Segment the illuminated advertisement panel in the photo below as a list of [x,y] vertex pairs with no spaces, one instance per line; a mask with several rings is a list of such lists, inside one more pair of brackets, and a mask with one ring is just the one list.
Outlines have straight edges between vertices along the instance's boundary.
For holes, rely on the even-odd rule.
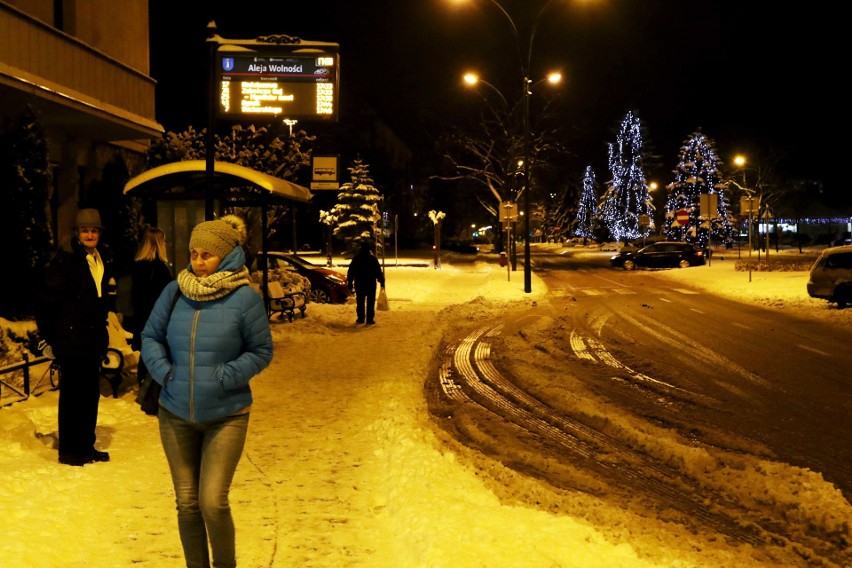
[[218,117],[232,120],[257,119],[262,116],[300,120],[337,120],[338,96],[338,53],[293,53],[279,54],[226,52],[217,55],[218,81]]

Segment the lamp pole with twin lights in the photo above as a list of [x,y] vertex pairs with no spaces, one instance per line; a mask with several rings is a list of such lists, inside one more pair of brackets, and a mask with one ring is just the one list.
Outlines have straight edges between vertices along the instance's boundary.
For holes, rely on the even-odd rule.
[[[530,98],[534,84],[530,77],[530,69],[533,45],[537,27],[542,15],[555,0],[550,0],[541,8],[533,21],[526,47],[526,54],[524,52],[517,25],[512,17],[497,0],[489,1],[499,10],[510,24],[516,43],[522,78],[523,146],[523,166],[524,186],[523,190],[524,244],[524,292],[531,293],[530,229],[530,194],[531,190],[530,175],[531,166],[530,153]],[[558,73],[552,73],[545,79],[552,84],[558,83],[562,76]],[[465,79],[470,84],[475,84],[476,80]]]

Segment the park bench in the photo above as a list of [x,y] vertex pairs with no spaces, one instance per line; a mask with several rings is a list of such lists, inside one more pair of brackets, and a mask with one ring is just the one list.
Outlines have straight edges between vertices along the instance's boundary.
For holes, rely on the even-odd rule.
[[304,291],[285,291],[280,282],[275,280],[270,280],[267,286],[267,311],[270,317],[277,313],[280,319],[287,315],[289,321],[292,322],[296,311],[300,311],[303,319],[305,316],[307,297]]

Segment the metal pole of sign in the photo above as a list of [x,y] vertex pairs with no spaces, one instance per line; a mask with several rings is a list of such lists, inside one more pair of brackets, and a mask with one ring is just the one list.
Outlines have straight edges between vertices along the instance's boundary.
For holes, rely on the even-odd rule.
[[530,235],[530,202],[531,182],[530,177],[531,173],[530,162],[530,110],[531,82],[528,76],[530,69],[529,61],[532,49],[532,37],[530,41],[528,59],[523,70],[523,141],[524,161],[523,165],[524,175],[524,230],[524,293],[531,293],[531,258]]
[[507,281],[511,281],[511,264],[509,261],[510,244],[511,236],[510,226],[510,222],[508,220],[505,224],[506,232],[506,259],[507,277]]
[[509,255],[511,267],[513,271],[517,271],[517,257],[516,226],[517,224],[516,217],[513,217],[510,223],[510,229],[509,229],[511,238],[510,241],[510,250]]
[[505,259],[507,271],[507,280],[511,282],[512,258],[512,229],[513,213],[514,204],[505,200],[501,205],[499,220],[506,234],[506,246],[503,255]]
[[208,120],[205,144],[205,157],[206,161],[205,178],[205,220],[213,220],[214,216],[213,193],[213,183],[215,163],[215,155],[214,136],[216,107],[218,103],[216,89],[216,55],[219,44],[216,23],[211,20],[207,26],[208,36],[207,40],[209,47],[208,74]]
[[757,228],[757,232],[755,236],[757,247],[757,259],[758,265],[761,261],[761,256],[762,250],[761,246],[760,223],[760,207],[758,204]]
[[331,224],[326,224],[327,230],[326,253],[327,257],[326,262],[326,266],[333,267],[333,246],[332,242],[333,236],[333,228]]
[[750,193],[748,197],[749,209],[748,239],[749,244],[748,249],[749,282],[752,282],[752,266],[751,262],[752,244],[752,235],[753,213],[753,198]]
[[297,224],[296,215],[297,209],[294,203],[291,207],[292,224],[291,222],[292,230],[292,248],[293,254],[298,254],[297,237]]
[[765,260],[767,261],[769,260],[770,244],[770,226],[769,211],[767,207],[765,210],[764,218],[766,222],[765,225],[765,233],[766,237],[765,244],[766,249],[765,254]]
[[267,250],[266,238],[268,227],[267,213],[268,209],[267,204],[267,196],[262,197],[263,203],[261,210],[261,244],[262,288],[262,293],[265,306],[267,310],[267,316],[270,316],[270,304],[268,284],[269,284],[269,268],[266,254]]
[[398,266],[398,237],[399,225],[398,214],[394,214],[394,237],[395,259],[395,265]]

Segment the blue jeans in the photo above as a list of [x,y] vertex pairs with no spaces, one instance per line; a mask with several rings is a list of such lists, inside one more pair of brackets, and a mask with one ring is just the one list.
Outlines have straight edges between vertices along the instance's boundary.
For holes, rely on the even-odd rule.
[[242,414],[202,423],[190,423],[160,407],[158,415],[161,441],[168,461],[175,490],[179,531],[187,568],[210,568],[209,542],[214,568],[230,568],[236,566],[235,542],[235,529],[228,499],[231,483],[243,451],[249,422],[249,413]]

